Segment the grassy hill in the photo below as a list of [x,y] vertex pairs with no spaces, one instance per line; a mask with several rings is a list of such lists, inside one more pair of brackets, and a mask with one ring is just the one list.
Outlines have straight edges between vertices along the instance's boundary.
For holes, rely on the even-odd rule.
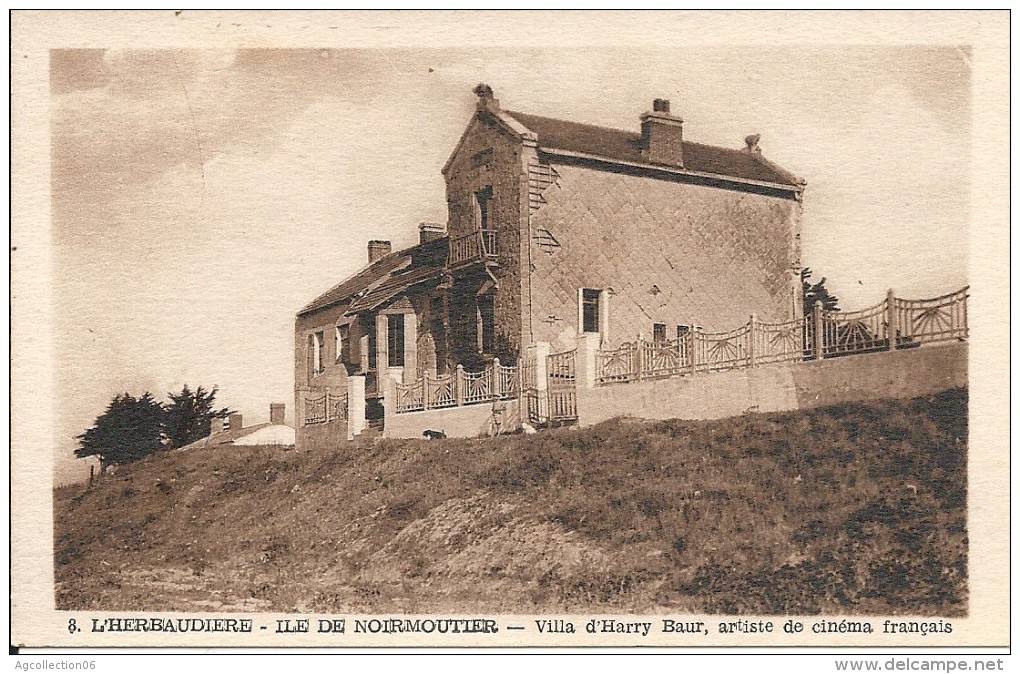
[[967,393],[962,388],[932,397],[698,422],[617,419],[583,430],[563,429],[491,439],[422,441],[388,440],[350,445],[333,451],[299,452],[257,447],[232,447],[163,453],[122,468],[85,493],[80,485],[55,490],[55,553],[58,607],[68,609],[344,612],[625,612],[966,614],[967,590],[966,473],[967,447]]

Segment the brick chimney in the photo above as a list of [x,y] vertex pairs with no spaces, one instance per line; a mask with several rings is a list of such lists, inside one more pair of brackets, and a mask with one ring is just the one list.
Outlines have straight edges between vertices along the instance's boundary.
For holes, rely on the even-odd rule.
[[641,115],[642,147],[642,154],[649,162],[683,168],[683,136],[682,129],[683,119],[670,115],[670,102],[666,99],[655,99],[653,103],[653,111]]
[[231,431],[240,429],[244,426],[242,424],[243,418],[242,414],[238,413],[233,413],[228,416],[229,429]]
[[445,225],[437,223],[420,222],[419,226],[420,244],[427,243],[443,237],[446,235],[446,230]]
[[390,254],[392,247],[390,241],[376,240],[372,240],[368,242],[368,259],[370,264],[383,257]]
[[286,405],[283,403],[270,403],[270,423],[276,425],[284,425],[285,409]]
[[209,436],[212,436],[223,431],[224,419],[217,417],[210,420],[210,429]]

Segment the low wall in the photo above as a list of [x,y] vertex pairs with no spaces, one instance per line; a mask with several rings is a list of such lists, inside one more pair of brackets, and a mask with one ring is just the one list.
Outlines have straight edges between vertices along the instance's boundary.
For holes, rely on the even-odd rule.
[[327,423],[323,423],[300,426],[296,429],[296,447],[301,450],[316,449],[325,449],[336,448],[348,440],[348,424],[343,421],[331,421]]
[[519,405],[517,400],[508,400],[490,404],[480,404],[387,415],[385,423],[384,438],[422,438],[424,430],[436,430],[444,432],[447,437],[476,437],[488,435],[491,428],[494,408],[502,411],[496,413],[500,419],[503,432],[515,430],[519,427]]
[[580,425],[590,425],[621,415],[653,419],[712,419],[739,415],[749,411],[761,412],[786,411],[853,401],[922,396],[950,388],[967,385],[967,343],[952,343],[891,352],[858,355],[813,362],[773,364],[752,368],[631,383],[623,383],[578,390],[577,408]]

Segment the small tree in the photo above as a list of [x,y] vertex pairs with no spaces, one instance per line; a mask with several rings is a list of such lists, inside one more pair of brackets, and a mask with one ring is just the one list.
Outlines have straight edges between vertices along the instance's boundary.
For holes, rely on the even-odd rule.
[[201,385],[193,392],[186,384],[179,393],[168,393],[170,400],[165,406],[165,413],[163,430],[169,441],[169,446],[175,448],[184,446],[207,436],[213,420],[224,418],[233,412],[228,408],[214,409],[215,399],[218,389],[215,387],[207,392]]
[[115,397],[109,404],[105,412],[96,419],[94,425],[76,438],[80,444],[74,455],[80,458],[95,456],[100,459],[100,473],[104,473],[110,465],[130,462],[144,457],[160,449],[163,420],[163,407],[147,392],[137,399],[127,393]]
[[805,267],[801,272],[801,276],[803,297],[803,310],[805,316],[809,316],[813,311],[816,303],[820,302],[823,309],[830,311],[839,311],[838,302],[838,298],[830,293],[825,286],[827,278],[823,277],[819,282],[814,284],[810,283],[810,279],[813,273],[810,268]]

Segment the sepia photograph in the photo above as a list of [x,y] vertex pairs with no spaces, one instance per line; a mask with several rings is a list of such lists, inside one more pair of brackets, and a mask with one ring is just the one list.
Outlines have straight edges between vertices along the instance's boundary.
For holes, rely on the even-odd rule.
[[[58,40],[32,52],[35,94],[48,117],[33,120],[47,149],[34,176],[45,175],[46,227],[19,241],[26,221],[13,220],[11,258],[14,287],[43,286],[44,314],[12,310],[12,430],[47,425],[31,470],[51,528],[32,532],[52,572],[51,595],[39,598],[65,636],[130,633],[152,647],[188,632],[212,642],[259,613],[294,617],[268,622],[272,632],[366,633],[396,640],[498,631],[524,645],[602,644],[735,645],[800,622],[790,645],[1008,644],[1008,630],[966,626],[1007,612],[984,551],[1007,544],[1008,469],[1008,420],[996,445],[974,445],[974,412],[1009,375],[971,353],[1000,339],[1009,313],[994,284],[1009,272],[976,239],[1005,225],[984,213],[984,109],[975,74],[987,58],[975,39],[867,39],[884,18],[904,29],[911,16],[854,13],[864,38],[840,40],[669,40],[670,31],[617,40],[427,41],[383,39],[378,26],[450,27],[456,36],[546,17],[561,27],[572,13],[374,13],[58,12],[70,25],[140,21],[234,35],[303,17],[288,41],[162,38],[151,41]],[[724,25],[727,14],[664,14],[677,31]],[[18,373],[28,357],[48,383],[25,398]],[[921,14],[936,25],[973,29],[973,14]],[[15,77],[12,143],[19,137],[19,94]],[[46,267],[33,263],[33,244],[45,249]],[[45,393],[48,412],[26,404]],[[603,29],[627,16],[604,13]]]

